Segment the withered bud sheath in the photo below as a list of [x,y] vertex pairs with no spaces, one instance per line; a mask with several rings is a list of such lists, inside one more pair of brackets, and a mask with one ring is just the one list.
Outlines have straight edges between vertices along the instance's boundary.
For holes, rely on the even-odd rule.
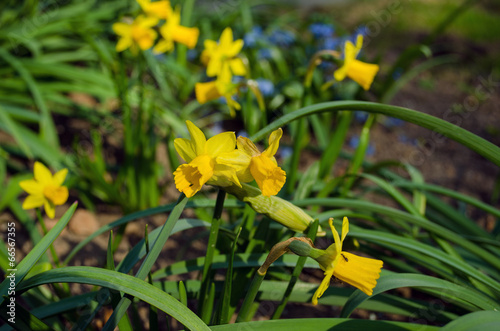
[[274,245],[271,249],[269,254],[264,263],[258,270],[258,274],[262,276],[266,274],[267,270],[271,264],[284,254],[291,251],[300,256],[308,256],[309,251],[314,247],[313,243],[310,238],[302,237],[292,237],[292,238]]

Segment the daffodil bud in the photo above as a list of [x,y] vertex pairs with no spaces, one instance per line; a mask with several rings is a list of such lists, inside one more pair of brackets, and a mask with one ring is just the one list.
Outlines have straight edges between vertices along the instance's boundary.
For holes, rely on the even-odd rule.
[[[276,196],[272,196],[268,197],[263,195],[259,189],[242,182],[241,187],[234,185],[223,187],[224,190],[251,206],[257,212],[265,215],[292,230],[299,232],[304,232],[314,220],[305,211],[289,202]],[[317,236],[324,236],[325,232],[319,226]]]

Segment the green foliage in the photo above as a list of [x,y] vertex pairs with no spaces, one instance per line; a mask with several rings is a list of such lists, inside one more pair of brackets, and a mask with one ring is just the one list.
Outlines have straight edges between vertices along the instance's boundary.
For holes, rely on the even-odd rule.
[[[106,315],[103,330],[129,330],[145,328],[156,330],[176,322],[191,330],[227,330],[238,329],[287,330],[374,329],[395,330],[444,330],[497,329],[500,322],[500,252],[498,222],[500,210],[494,196],[480,199],[427,182],[424,173],[412,165],[389,160],[373,164],[366,160],[373,131],[382,115],[394,117],[453,140],[500,167],[500,147],[477,134],[425,112],[387,104],[419,75],[444,65],[457,65],[461,58],[437,54],[433,40],[450,27],[473,37],[487,25],[469,23],[484,19],[494,29],[493,15],[465,0],[461,5],[441,4],[439,15],[427,17],[421,4],[411,3],[412,10],[433,28],[425,41],[408,46],[392,64],[383,58],[365,61],[380,63],[382,69],[368,92],[352,81],[332,82],[333,72],[342,62],[342,44],[322,53],[325,40],[315,37],[311,23],[335,23],[335,39],[353,37],[328,15],[304,13],[303,9],[267,1],[217,2],[171,1],[182,9],[182,25],[199,27],[201,36],[194,51],[178,44],[174,53],[157,55],[150,51],[116,53],[112,23],[138,16],[141,10],[136,1],[29,1],[20,3],[10,1],[0,4],[0,136],[0,211],[15,221],[19,235],[16,249],[21,250],[21,230],[33,247],[15,267],[15,294],[9,294],[11,282],[7,277],[0,285],[0,319],[9,320],[8,297],[15,296],[17,322],[0,328],[63,330],[67,327],[94,330],[96,320]],[[169,199],[176,185],[171,175],[180,163],[172,140],[188,136],[184,123],[189,118],[209,136],[219,130],[244,131],[257,143],[280,127],[285,133],[280,150],[293,149],[276,157],[279,165],[287,174],[287,183],[278,195],[303,210],[312,221],[304,233],[295,233],[228,194],[223,187],[201,191],[189,199],[182,193],[176,203]],[[384,261],[384,267],[371,297],[359,290],[331,284],[318,303],[329,307],[328,318],[292,318],[296,308],[318,316],[323,312],[309,305],[323,274],[314,260],[286,253],[274,261],[265,276],[256,272],[274,245],[294,237],[308,235],[320,249],[334,242],[327,221],[332,216],[337,230],[344,215],[350,218],[350,231],[344,247]],[[217,99],[204,105],[195,100],[195,83],[207,81],[202,53],[204,39],[217,40],[225,26],[233,28],[235,39],[247,37],[241,56],[249,71],[242,89],[234,96],[243,107],[233,118],[225,102]],[[32,162],[38,159],[53,169],[69,168],[70,203],[61,219],[44,236],[31,213],[22,209],[20,181],[32,178]],[[52,248],[74,214],[78,204],[92,211],[107,205],[119,208],[123,215],[77,243],[61,257]],[[127,224],[161,215],[166,220],[161,227],[145,231],[124,256],[117,248],[126,237]],[[77,253],[93,247],[92,241],[102,234],[109,238],[102,265],[75,266]],[[356,129],[355,114],[358,110],[368,113],[353,153],[347,153],[346,138]],[[7,238],[0,246],[0,267],[6,276],[12,271]],[[498,223],[493,230],[476,223],[477,214]],[[208,244],[200,256],[192,257],[198,246],[198,239]],[[92,285],[90,291],[75,293],[75,284]],[[326,239],[316,238],[318,227],[326,232]],[[365,320],[359,309],[375,313]],[[147,305],[147,317],[138,313]]]

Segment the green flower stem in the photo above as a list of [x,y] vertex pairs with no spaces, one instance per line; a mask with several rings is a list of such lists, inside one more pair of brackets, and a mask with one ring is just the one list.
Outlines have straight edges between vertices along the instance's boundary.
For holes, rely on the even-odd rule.
[[[278,306],[273,314],[272,319],[279,319],[291,296],[293,289],[304,266],[307,258],[308,257],[301,254],[292,273],[292,277],[283,296],[282,300]],[[319,220],[316,219],[309,227],[307,235],[313,243],[315,240],[319,224]],[[313,248],[310,245],[302,241],[294,241],[290,243],[289,248],[293,245],[303,246],[304,250],[304,253]]]
[[210,321],[210,314],[212,306],[212,302],[207,301],[207,297],[211,278],[210,275],[214,253],[215,253],[217,239],[219,230],[226,192],[223,190],[219,189],[213,216],[208,243],[202,277],[202,281],[199,299],[199,315],[204,322],[208,324]]
[[237,317],[236,321],[237,323],[242,322],[248,322],[251,316],[252,307],[259,289],[262,282],[265,277],[265,273],[261,275],[259,272],[256,272],[251,284],[246,295]]
[[[37,208],[36,210],[36,214],[40,224],[42,228],[43,234],[44,236],[47,235],[48,231],[41,213],[40,209]],[[54,263],[56,267],[60,267],[60,262],[55,250],[53,244],[50,244],[49,249],[51,253]]]
[[347,178],[341,192],[341,196],[344,197],[348,194],[354,182],[357,178],[355,175],[361,167],[365,159],[365,155],[369,145],[370,135],[371,129],[376,121],[377,114],[370,114],[367,119],[364,125],[360,135],[359,144],[355,152],[349,168],[347,172],[348,175],[353,175],[348,177]]
[[[190,26],[193,9],[195,0],[184,0],[183,3],[181,19],[181,25],[186,26]],[[187,46],[181,44],[177,44],[177,62],[180,66],[185,67],[187,62]]]

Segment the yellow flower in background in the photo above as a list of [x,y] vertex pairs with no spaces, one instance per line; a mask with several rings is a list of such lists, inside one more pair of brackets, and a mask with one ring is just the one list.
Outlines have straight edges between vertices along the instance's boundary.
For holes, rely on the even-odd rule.
[[44,206],[45,212],[50,218],[54,218],[55,214],[55,206],[64,204],[68,198],[68,188],[62,185],[68,172],[68,169],[63,169],[52,175],[49,169],[39,162],[35,162],[34,167],[34,179],[21,181],[19,184],[23,190],[24,190],[29,194],[26,198],[22,206],[23,209],[30,209]]
[[174,145],[177,152],[187,163],[179,166],[174,173],[174,179],[177,189],[188,197],[191,197],[200,190],[202,186],[206,183],[219,186],[226,186],[234,184],[242,187],[236,175],[236,170],[229,164],[217,160],[218,156],[231,152],[235,149],[236,139],[234,132],[223,132],[207,140],[203,132],[190,121],[186,121],[186,123],[191,139],[178,138],[174,140]]
[[156,54],[168,52],[172,51],[174,48],[174,42],[180,43],[185,45],[190,49],[195,47],[198,39],[199,33],[199,29],[195,27],[186,27],[180,25],[181,19],[180,11],[180,7],[176,7],[176,10],[171,12],[165,24],[160,27],[160,33],[163,39],[159,41],[153,50]]
[[135,20],[130,23],[125,23],[121,22],[113,24],[112,28],[115,33],[120,36],[120,38],[116,46],[116,51],[120,52],[130,48],[135,55],[138,47],[142,50],[150,49],[153,45],[157,37],[157,33],[152,28],[158,23],[158,19],[154,17],[147,17],[140,14]]
[[222,71],[220,75],[217,76],[216,80],[208,82],[200,83],[195,83],[195,92],[197,101],[201,104],[203,104],[209,101],[220,98],[220,97],[224,97],[228,106],[230,110],[231,116],[235,117],[235,110],[240,110],[241,108],[240,104],[232,98],[238,92],[238,86],[232,82],[232,75],[229,68],[229,64],[225,64]]
[[169,1],[164,0],[152,2],[149,0],[137,0],[137,1],[141,8],[148,16],[153,17],[160,19],[166,20],[171,15],[172,9]]
[[329,286],[332,276],[356,287],[368,295],[372,295],[373,289],[377,284],[377,280],[380,276],[380,272],[383,265],[383,261],[370,258],[362,257],[343,251],[342,250],[342,244],[349,230],[349,222],[347,217],[343,218],[342,235],[341,239],[333,224],[333,218],[328,219],[334,238],[334,244],[330,245],[326,250],[313,249],[311,256],[318,262],[325,275],[324,279],[315,293],[312,300],[312,304],[317,304],[318,300]]
[[362,46],[363,40],[363,36],[358,34],[355,46],[351,41],[346,41],[344,51],[344,62],[342,66],[334,72],[334,78],[338,81],[342,81],[347,76],[359,84],[363,89],[368,90],[372,84],[373,80],[379,69],[378,65],[366,63],[358,60],[356,58]]
[[202,62],[207,66],[207,76],[212,77],[220,75],[224,71],[226,66],[228,67],[232,75],[244,76],[247,71],[243,62],[243,60],[237,57],[242,48],[244,43],[242,39],[233,40],[233,34],[231,28],[227,27],[222,33],[219,42],[211,40],[205,40],[204,45],[205,49],[202,53],[201,58]]
[[255,179],[263,195],[269,197],[277,194],[283,186],[286,180],[286,173],[278,166],[274,156],[278,149],[280,140],[283,132],[281,128],[272,132],[269,137],[269,146],[261,153],[253,142],[249,139],[245,137],[238,137],[237,142],[237,149],[231,153],[218,157],[219,161],[231,164],[237,169],[237,176],[241,182],[249,182]]

